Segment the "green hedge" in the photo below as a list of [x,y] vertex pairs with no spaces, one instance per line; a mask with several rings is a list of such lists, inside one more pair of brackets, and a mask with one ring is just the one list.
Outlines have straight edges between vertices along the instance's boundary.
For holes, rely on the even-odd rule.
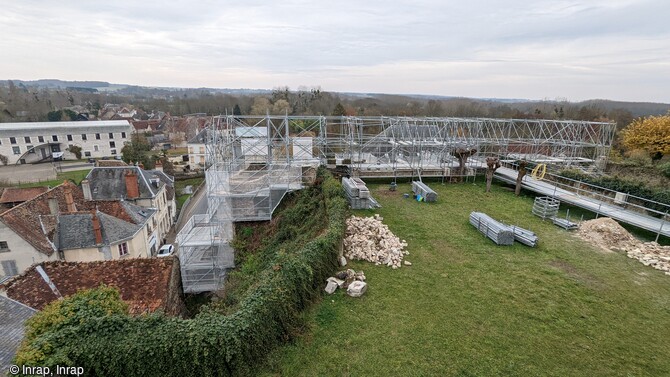
[[657,168],[665,177],[670,178],[670,162],[664,162],[666,163],[659,164],[657,167]]
[[[619,178],[615,176],[592,177],[577,170],[567,169],[561,171],[559,174],[564,177],[616,191],[625,193],[650,200],[665,204],[670,205],[670,189],[656,189],[648,187],[642,182],[638,182]],[[660,211],[664,211],[668,209],[663,206],[653,205],[647,207]]]
[[348,208],[339,183],[323,170],[319,174],[329,223],[327,231],[294,253],[278,253],[271,266],[260,274],[259,282],[239,305],[238,310],[227,316],[213,310],[202,311],[196,318],[189,320],[167,317],[160,314],[138,317],[119,314],[86,318],[75,324],[60,327],[36,337],[20,351],[45,356],[32,360],[31,364],[45,366],[66,365],[84,367],[87,375],[108,376],[224,376],[250,373],[258,362],[273,348],[285,342],[300,324],[300,314],[320,292],[325,280],[337,266],[337,252],[344,235]]

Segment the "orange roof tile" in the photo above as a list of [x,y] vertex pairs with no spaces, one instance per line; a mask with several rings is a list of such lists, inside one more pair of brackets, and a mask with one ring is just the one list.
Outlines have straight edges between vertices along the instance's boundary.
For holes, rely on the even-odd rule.
[[[93,262],[70,262],[58,261],[41,263],[41,266],[62,295],[68,296],[85,289],[95,288],[103,284],[118,288],[122,299],[129,304],[129,312],[136,315],[153,312],[160,309],[165,309],[168,300],[170,281],[175,258],[171,257],[164,258],[140,258]],[[33,308],[40,310],[49,303],[58,299],[33,266],[27,271],[4,284],[7,296]]]
[[47,191],[48,191],[48,187],[16,188],[18,187],[9,187],[5,188],[0,197],[0,203],[13,203],[24,202],[34,198]]

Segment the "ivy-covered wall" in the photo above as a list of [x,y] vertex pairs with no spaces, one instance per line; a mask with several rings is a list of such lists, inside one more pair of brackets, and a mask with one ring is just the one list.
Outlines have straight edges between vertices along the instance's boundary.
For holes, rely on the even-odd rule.
[[327,230],[294,253],[278,253],[271,265],[260,274],[258,282],[237,306],[237,310],[228,316],[214,310],[205,310],[193,319],[187,320],[156,314],[140,317],[131,317],[118,311],[105,315],[78,316],[76,321],[63,322],[58,326],[53,326],[31,338],[22,348],[17,356],[17,361],[31,365],[47,366],[64,365],[83,367],[88,376],[227,376],[249,371],[272,349],[285,341],[300,322],[300,313],[318,295],[325,280],[337,266],[337,250],[344,236],[348,205],[343,197],[341,185],[325,171],[320,171],[318,181],[323,194],[328,220]]

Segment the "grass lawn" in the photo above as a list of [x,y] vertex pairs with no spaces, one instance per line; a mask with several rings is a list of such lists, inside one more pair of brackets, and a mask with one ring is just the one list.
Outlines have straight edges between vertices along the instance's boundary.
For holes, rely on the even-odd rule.
[[186,186],[191,185],[194,191],[204,180],[204,177],[193,178],[182,180],[175,180],[175,190],[177,206],[178,212],[182,207],[186,201],[192,194],[181,194],[181,192]]
[[[365,270],[369,285],[366,295],[356,300],[339,291],[316,304],[306,314],[306,329],[295,341],[271,354],[260,375],[309,376],[605,376],[670,376],[670,277],[621,254],[601,252],[552,224],[531,215],[532,197],[516,197],[504,187],[494,185],[491,193],[485,194],[483,181],[474,184],[430,184],[439,194],[438,203],[422,203],[402,198],[402,192],[410,192],[409,184],[401,184],[395,193],[387,192],[387,185],[370,185],[371,193],[384,207],[376,211],[357,211],[357,215],[364,216],[379,213],[395,234],[408,241],[410,254],[405,258],[414,265],[396,270],[363,262],[353,262],[348,267]],[[468,224],[468,215],[472,210],[482,211],[497,219],[531,229],[540,235],[540,245],[534,249],[518,244],[506,247],[497,246]]]
[[81,170],[58,173],[56,180],[50,180],[38,182],[24,183],[25,184],[16,185],[16,187],[24,187],[22,188],[30,187],[47,186],[54,187],[63,183],[64,180],[73,180],[77,185],[87,176],[91,169],[90,168]]
[[165,151],[168,156],[180,156],[186,154],[188,154],[188,148],[186,147],[182,147],[184,148],[174,148],[168,149]]

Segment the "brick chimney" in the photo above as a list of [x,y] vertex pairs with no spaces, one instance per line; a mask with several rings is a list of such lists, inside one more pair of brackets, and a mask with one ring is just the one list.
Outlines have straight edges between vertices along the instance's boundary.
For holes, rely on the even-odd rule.
[[90,182],[86,179],[85,179],[81,181],[81,183],[82,189],[85,201],[86,200],[92,200],[92,194],[90,186]]
[[133,170],[128,170],[125,175],[126,193],[126,197],[129,199],[136,199],[140,196],[139,192],[139,188],[138,177]]
[[143,170],[144,170],[144,166],[142,162],[139,162],[138,166]]
[[155,166],[155,170],[160,171],[162,172],[163,170],[163,166],[161,161],[160,159],[156,161]]
[[68,214],[69,213],[73,213],[77,211],[75,206],[73,197],[70,185],[67,182],[63,184],[65,185],[64,189],[64,193],[66,204]]
[[103,242],[101,228],[100,222],[96,214],[96,210],[92,210],[91,212],[92,216],[92,223],[95,240],[96,244],[102,244]]

